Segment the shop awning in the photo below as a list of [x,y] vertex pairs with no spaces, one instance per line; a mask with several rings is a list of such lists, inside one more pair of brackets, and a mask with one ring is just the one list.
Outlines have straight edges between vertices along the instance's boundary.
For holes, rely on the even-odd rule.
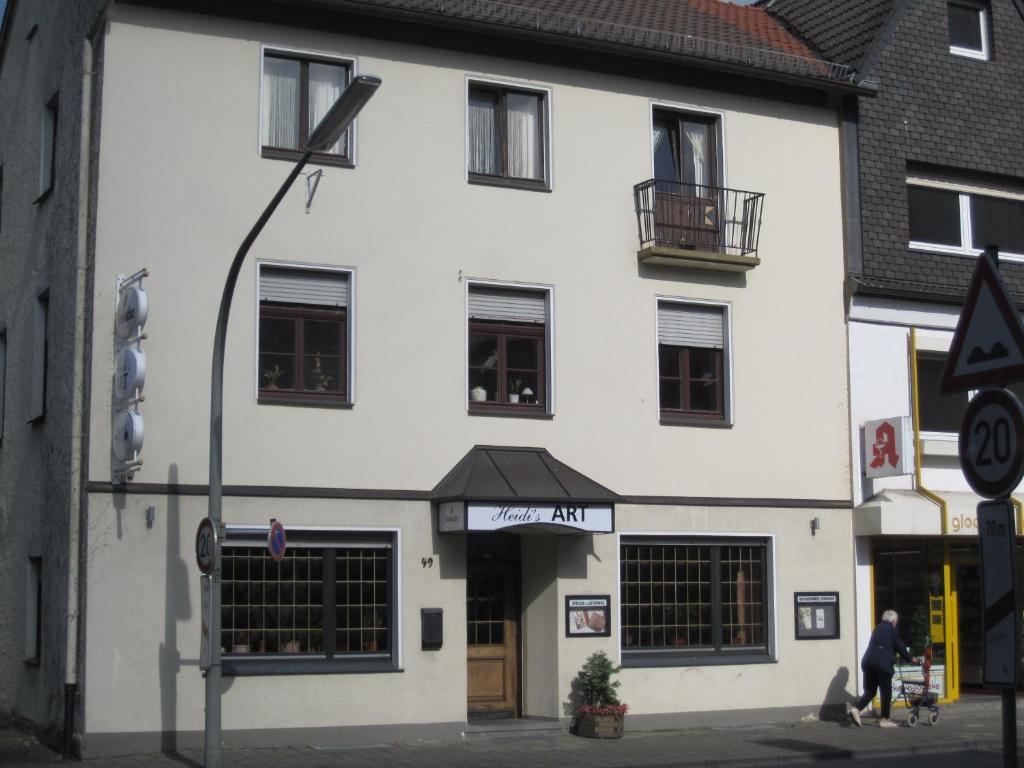
[[432,497],[438,509],[438,528],[440,532],[515,530],[544,530],[562,533],[609,533],[614,531],[614,504],[621,500],[618,495],[555,458],[544,448],[474,446],[433,489]]
[[[854,532],[856,536],[873,535],[920,535],[937,536],[943,534],[943,510],[940,504],[915,491],[907,489],[887,489],[865,501],[854,510]],[[953,536],[966,535],[977,536],[977,505],[986,499],[968,491],[929,491],[942,500],[945,506],[945,534]]]

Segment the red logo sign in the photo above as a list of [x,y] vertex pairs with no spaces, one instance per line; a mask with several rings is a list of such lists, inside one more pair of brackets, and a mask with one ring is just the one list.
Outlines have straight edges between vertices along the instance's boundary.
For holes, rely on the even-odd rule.
[[898,467],[900,457],[896,448],[896,437],[895,430],[891,422],[885,421],[876,428],[874,442],[872,446],[873,456],[870,467],[877,469],[884,467],[887,462],[892,467]]

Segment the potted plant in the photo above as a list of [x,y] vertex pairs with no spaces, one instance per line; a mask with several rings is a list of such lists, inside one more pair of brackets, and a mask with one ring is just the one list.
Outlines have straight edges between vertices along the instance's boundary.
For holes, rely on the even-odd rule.
[[520,394],[523,389],[523,380],[518,378],[509,380],[509,392],[508,397],[510,403],[518,403],[520,399]]
[[285,370],[279,366],[275,364],[272,368],[264,369],[262,373],[263,376],[266,381],[266,389],[276,390],[278,387],[277,381],[284,375]]
[[470,397],[472,401],[479,402],[487,401],[487,391],[483,386],[477,385],[470,389]]
[[314,391],[323,392],[330,390],[333,384],[333,377],[326,373],[321,366],[320,352],[314,354],[314,365],[311,374],[312,382]]
[[628,710],[628,705],[620,703],[615,690],[620,684],[619,680],[612,682],[611,677],[622,669],[613,664],[604,651],[598,651],[590,655],[579,673],[574,686],[577,690],[579,702],[576,708],[577,723],[576,730],[578,735],[593,738],[621,738],[624,730],[624,716]]

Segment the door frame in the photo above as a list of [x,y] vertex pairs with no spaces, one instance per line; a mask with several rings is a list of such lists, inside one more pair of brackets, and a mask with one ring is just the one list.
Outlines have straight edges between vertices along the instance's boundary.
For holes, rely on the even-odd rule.
[[[506,667],[506,673],[514,688],[511,697],[511,711],[500,705],[491,706],[485,705],[471,710],[468,698],[468,668],[467,672],[467,715],[485,716],[489,713],[501,713],[510,711],[513,718],[521,718],[522,708],[522,686],[523,672],[522,645],[521,574],[520,561],[509,558],[489,559],[469,557],[467,552],[466,571],[467,590],[469,577],[475,568],[485,572],[489,569],[499,568],[506,572],[506,611],[504,632],[506,640],[505,644],[507,649],[506,664],[513,667],[510,673]],[[471,647],[467,637],[466,656],[467,666],[471,658]],[[509,634],[513,636],[510,644]]]

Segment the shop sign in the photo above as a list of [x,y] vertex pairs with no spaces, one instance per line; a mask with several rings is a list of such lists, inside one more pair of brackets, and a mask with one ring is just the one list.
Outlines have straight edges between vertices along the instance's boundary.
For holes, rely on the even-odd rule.
[[[919,665],[907,666],[902,664],[899,668],[899,673],[893,676],[892,681],[893,700],[897,699],[901,692],[901,687],[912,698],[917,698],[921,696],[924,690],[924,679],[923,668]],[[940,698],[945,695],[944,674],[944,666],[933,666],[930,671],[928,686],[928,692]]]
[[447,502],[439,505],[439,532],[466,531],[495,531],[512,528],[525,527],[551,528],[590,533],[610,533],[614,531],[613,506],[608,504],[593,504],[568,501],[548,504],[509,504],[462,502]]
[[611,630],[610,595],[595,596],[567,595],[565,599],[565,631],[566,637],[600,636],[609,637]]
[[863,465],[865,478],[877,478],[909,474],[913,471],[909,446],[911,445],[909,416],[898,416],[889,418],[864,422]]

